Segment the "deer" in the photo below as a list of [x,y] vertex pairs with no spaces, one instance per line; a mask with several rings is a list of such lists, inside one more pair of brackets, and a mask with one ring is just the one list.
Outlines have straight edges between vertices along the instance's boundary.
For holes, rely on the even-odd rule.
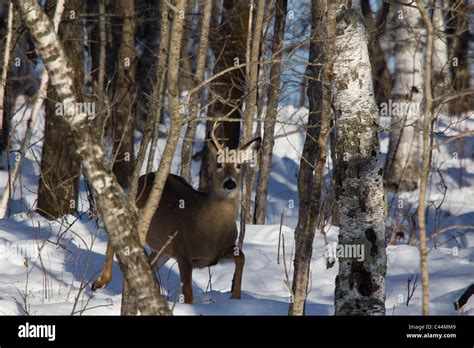
[[[245,256],[241,249],[236,246],[238,232],[236,223],[238,210],[240,191],[242,158],[246,159],[250,156],[234,156],[235,160],[226,162],[222,155],[230,150],[218,141],[215,132],[221,123],[216,121],[208,135],[210,185],[207,192],[195,190],[184,178],[170,173],[167,178],[159,205],[153,216],[146,237],[146,242],[151,250],[149,261],[152,265],[158,258],[158,253],[161,252],[160,257],[171,257],[177,261],[185,304],[193,304],[192,273],[194,268],[202,268],[215,265],[222,260],[233,259],[235,263],[235,270],[231,288],[231,299],[240,299]],[[106,259],[103,269],[99,277],[91,286],[94,291],[106,286],[112,280],[112,269],[114,254],[110,241],[107,246]],[[139,210],[143,208],[149,196],[156,175],[152,172],[139,177],[136,205]],[[256,154],[260,147],[262,139],[257,137],[236,149],[239,153]]]

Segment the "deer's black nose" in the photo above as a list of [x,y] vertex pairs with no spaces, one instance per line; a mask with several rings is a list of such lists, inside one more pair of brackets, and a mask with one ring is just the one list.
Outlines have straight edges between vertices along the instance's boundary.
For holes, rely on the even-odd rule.
[[236,182],[232,179],[227,179],[224,183],[224,189],[231,191],[235,189],[237,185],[236,186]]

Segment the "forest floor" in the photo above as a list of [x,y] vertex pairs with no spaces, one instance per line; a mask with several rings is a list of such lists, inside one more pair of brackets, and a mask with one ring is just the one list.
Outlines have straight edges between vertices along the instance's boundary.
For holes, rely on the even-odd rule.
[[[117,262],[114,263],[114,278],[107,288],[92,293],[89,285],[97,276],[103,263],[107,240],[103,226],[87,215],[88,204],[84,184],[81,180],[81,196],[78,214],[69,216],[60,221],[47,221],[34,211],[38,183],[44,120],[39,118],[31,149],[23,163],[21,179],[17,184],[10,217],[0,220],[0,315],[19,315],[120,314],[122,277]],[[292,133],[303,125],[307,110],[285,107],[280,111],[276,131],[277,135],[268,198],[267,225],[248,225],[243,249],[246,257],[242,289],[242,301],[229,300],[234,266],[231,262],[193,271],[193,286],[196,302],[193,306],[179,303],[179,275],[175,260],[169,260],[159,272],[162,287],[175,314],[192,315],[283,315],[287,313],[290,296],[288,286],[291,282],[294,241],[293,235],[298,212],[297,175],[304,136],[302,132]],[[441,228],[454,225],[472,225],[474,220],[474,138],[464,138],[442,146],[433,155],[433,161],[440,169],[432,175],[429,199],[428,230],[430,234]],[[457,315],[453,303],[474,280],[474,233],[461,230],[451,230],[430,241],[429,265],[431,314]],[[386,288],[386,315],[415,315],[421,313],[421,284],[419,278],[419,259],[416,238],[410,246],[407,235],[387,248],[388,264]],[[323,235],[317,231],[312,256],[311,280],[306,313],[312,315],[332,315],[335,278],[338,270],[338,262],[332,268],[326,269],[326,250]],[[388,197],[390,205],[387,225],[407,224],[392,214],[401,203],[405,217],[416,211],[418,194],[414,192]],[[443,141],[466,130],[474,130],[474,119],[461,122],[463,128],[449,128],[448,133],[435,140]],[[15,118],[17,142],[22,136],[28,115],[27,111],[18,113]],[[335,226],[326,226],[328,244],[336,246],[338,230]],[[474,315],[474,297],[464,306],[462,314]],[[388,135],[383,132],[381,143],[382,153],[387,153]],[[7,171],[0,172],[1,191],[7,181]],[[172,172],[178,172],[180,156],[175,156]],[[448,189],[445,196],[440,189],[442,177]],[[439,128],[451,121],[447,116],[439,122]],[[204,127],[200,124],[197,135],[203,139]],[[196,162],[192,169],[195,180],[199,169]],[[439,209],[434,208],[442,199],[443,203]],[[282,212],[284,217],[280,232],[280,220]],[[163,148],[165,140],[160,140],[159,147]]]

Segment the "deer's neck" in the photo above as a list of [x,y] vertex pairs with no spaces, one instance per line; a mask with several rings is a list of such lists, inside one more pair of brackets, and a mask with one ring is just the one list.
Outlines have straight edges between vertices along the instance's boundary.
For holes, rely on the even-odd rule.
[[211,191],[208,195],[207,204],[208,208],[212,211],[220,212],[219,215],[232,217],[233,221],[236,218],[238,210],[239,195],[232,196],[228,197],[222,197]]

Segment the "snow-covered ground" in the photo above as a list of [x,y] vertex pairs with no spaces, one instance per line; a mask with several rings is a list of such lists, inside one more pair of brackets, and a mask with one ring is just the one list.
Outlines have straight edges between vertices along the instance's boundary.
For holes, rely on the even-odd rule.
[[[92,294],[90,288],[91,281],[95,279],[103,263],[107,240],[103,227],[86,214],[88,204],[82,184],[80,214],[65,217],[62,221],[48,221],[34,212],[41,154],[43,118],[37,124],[32,148],[24,162],[21,179],[17,186],[12,206],[12,216],[0,221],[0,315],[104,314],[117,315],[120,311],[122,276],[116,262],[114,266],[114,278],[107,288]],[[278,136],[275,147],[268,202],[267,225],[248,225],[244,247],[246,258],[242,288],[242,301],[229,300],[234,266],[231,262],[217,265],[209,269],[195,270],[193,274],[193,285],[196,304],[188,305],[179,303],[179,274],[174,260],[169,260],[159,273],[163,292],[168,298],[175,314],[194,315],[229,315],[246,314],[283,315],[287,313],[290,297],[287,283],[292,279],[293,234],[298,212],[297,175],[304,137],[302,132],[295,133],[306,118],[306,110],[287,106],[280,111],[276,132]],[[474,280],[474,233],[454,230],[440,235],[429,254],[431,314],[456,315],[453,303]],[[447,144],[434,154],[434,162],[442,164],[440,172],[449,188],[439,213],[439,228],[457,224],[472,225],[474,220],[474,176],[473,139],[465,138],[463,147],[465,151],[463,156],[458,140]],[[388,270],[386,288],[387,298],[386,302],[387,314],[421,314],[421,285],[419,280],[407,307],[407,280],[412,277],[412,286],[419,271],[419,258],[416,243],[407,246],[407,239],[400,239],[396,245],[387,246]],[[307,302],[307,314],[332,315],[334,287],[338,264],[326,270],[324,239],[318,232],[314,242],[310,289]],[[389,198],[396,206],[401,199],[408,212],[416,208],[417,192]],[[433,174],[429,199],[436,205],[442,197],[439,192],[439,178]],[[337,242],[338,229],[328,225],[327,235],[330,246]],[[474,129],[474,120],[466,120],[462,130],[454,130],[448,135],[452,136],[465,129]],[[434,207],[429,214],[429,231],[434,232],[436,217]],[[474,297],[464,307],[464,314],[474,314]],[[24,125],[27,117],[20,111],[14,121]],[[7,180],[7,171],[0,171],[1,191]],[[389,139],[384,135],[382,139],[382,151],[386,152]],[[19,126],[15,132],[20,140],[24,126]],[[179,163],[177,155],[172,170],[177,173]],[[284,222],[280,234],[280,215],[284,211]],[[199,127],[197,136],[204,137],[203,127]],[[197,174],[199,166],[195,165],[192,173]],[[160,139],[159,148],[163,147],[165,141]]]

